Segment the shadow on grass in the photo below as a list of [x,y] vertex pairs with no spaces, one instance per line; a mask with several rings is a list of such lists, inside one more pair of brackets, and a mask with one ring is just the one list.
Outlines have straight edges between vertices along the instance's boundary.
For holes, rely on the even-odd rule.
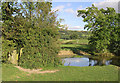
[[[87,53],[89,52],[89,46],[86,44],[80,44],[80,46],[70,47],[61,47],[61,49],[68,49],[72,51],[73,53],[78,54],[78,51],[88,52]],[[82,54],[81,53],[81,55],[82,55]]]

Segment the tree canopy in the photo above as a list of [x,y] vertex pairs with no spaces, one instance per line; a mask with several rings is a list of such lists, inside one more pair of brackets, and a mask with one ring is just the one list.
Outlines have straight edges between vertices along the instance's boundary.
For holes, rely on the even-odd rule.
[[103,9],[99,9],[93,5],[91,6],[93,7],[89,7],[85,9],[87,10],[78,10],[78,16],[82,16],[84,22],[88,22],[87,23],[84,28],[92,32],[92,36],[88,39],[90,40],[89,43],[92,52],[101,53],[106,53],[111,52],[117,55],[120,55],[118,54],[120,51],[120,43],[119,45],[120,39],[120,27],[118,26],[119,18],[119,14],[115,12],[117,11],[114,10],[114,8],[107,7],[107,9],[106,10],[102,8]]
[[[61,65],[61,61],[60,60],[57,56],[57,54],[59,50],[59,46],[58,42],[57,42],[60,37],[59,36],[58,28],[59,24],[59,21],[56,20],[57,17],[56,12],[52,11],[51,12],[52,3],[50,2],[24,2],[20,3],[10,2],[3,2],[2,8],[3,16],[2,20],[3,22],[2,30],[3,38],[2,42],[3,48],[3,53],[2,57],[4,62],[8,61],[8,55],[12,53],[13,50],[17,50],[18,55],[19,53],[18,60],[18,65],[19,65],[26,68],[38,68],[46,66],[56,66]],[[23,49],[21,57],[20,54],[20,50]],[[9,11],[9,13],[11,14],[7,15]]]

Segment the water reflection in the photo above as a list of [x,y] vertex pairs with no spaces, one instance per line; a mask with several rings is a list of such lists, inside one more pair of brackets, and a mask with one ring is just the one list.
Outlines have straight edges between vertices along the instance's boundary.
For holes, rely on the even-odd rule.
[[64,66],[81,66],[79,67],[88,66],[92,66],[101,65],[99,66],[108,65],[112,62],[112,60],[102,59],[97,60],[99,59],[94,59],[85,57],[83,58],[68,58],[62,59],[62,60],[64,64]]
[[[107,65],[111,65],[109,64],[113,61],[108,58],[102,58],[104,57],[99,58],[101,57],[95,59],[93,58],[89,58],[91,64],[92,63],[94,63],[92,65],[90,64],[89,66],[95,66],[99,65],[102,66]],[[91,61],[92,61],[92,62],[91,62]]]

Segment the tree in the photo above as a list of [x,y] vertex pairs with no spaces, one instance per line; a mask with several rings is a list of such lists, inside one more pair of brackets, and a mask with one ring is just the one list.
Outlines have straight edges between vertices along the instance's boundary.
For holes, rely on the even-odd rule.
[[[22,56],[21,56],[19,61],[19,65],[26,68],[39,68],[45,66],[43,67],[50,66],[59,66],[57,65],[61,64],[60,60],[57,56],[57,54],[59,50],[59,44],[58,46],[57,42],[59,38],[58,28],[57,28],[59,23],[60,22],[56,21],[56,16],[54,12],[51,12],[51,3],[49,2],[39,2],[35,3],[31,3],[32,4],[34,4],[33,8],[30,7],[26,7],[26,9],[29,8],[27,9],[31,8],[32,13],[29,12],[24,14],[28,17],[24,19],[26,19],[26,23],[25,24],[27,28],[26,27],[25,43]],[[31,4],[29,3],[29,2],[25,3],[25,5]],[[26,11],[27,10],[23,11],[26,12]],[[30,14],[30,18],[29,16]],[[35,13],[37,14],[34,14]],[[31,18],[33,19],[30,19]]]
[[113,17],[115,18],[110,20],[114,20],[114,19],[118,21],[116,23],[119,25],[117,26],[116,27],[111,33],[113,34],[111,34],[111,38],[109,48],[110,52],[114,53],[116,55],[120,56],[119,52],[120,54],[120,22],[119,24],[120,20],[120,14],[119,13],[115,16],[117,17]]
[[120,36],[116,33],[116,29],[117,31],[119,27],[118,26],[118,18],[117,14],[118,15],[115,11],[114,8],[111,8],[107,7],[107,10],[104,10],[103,8],[99,10],[98,8],[93,5],[91,6],[93,7],[89,7],[85,9],[87,10],[78,10],[78,16],[81,16],[85,19],[82,21],[89,23],[87,24],[86,24],[84,28],[88,28],[86,29],[89,30],[92,32],[92,36],[88,39],[90,40],[89,42],[90,48],[91,46],[91,51],[98,53],[106,53],[110,51],[109,48],[109,46],[113,43],[110,43],[114,40],[116,40],[120,37],[117,36]]
[[70,35],[70,39],[78,39],[79,37],[77,33],[73,33]]
[[12,6],[14,6],[18,3],[10,2],[3,2],[2,5],[1,9],[2,7],[2,23],[3,21],[2,26],[2,61],[5,62],[7,61],[9,56],[8,55],[9,53],[10,55],[12,51],[18,48],[16,47],[18,42],[18,39],[15,37],[18,36],[14,33],[17,33],[16,28],[15,26],[14,28],[15,22],[13,15],[14,14],[18,13],[19,12],[19,8],[15,7]]
[[[14,3],[9,2],[5,2],[2,7],[2,11],[4,15],[3,18],[3,26],[2,30],[3,38],[2,42],[3,48],[3,54],[2,56],[4,61],[7,61],[9,56],[7,55],[10,54],[13,50],[17,50],[18,55],[19,53],[18,65],[27,68],[39,68],[45,66],[56,66],[61,65],[61,61],[60,60],[57,56],[59,49],[58,38],[59,40],[59,33],[58,31],[59,21],[56,21],[57,16],[56,16],[55,12],[51,12],[51,7],[52,7],[50,2],[25,2],[17,4],[18,3],[12,2]],[[8,19],[6,10],[10,12],[9,19]],[[22,56],[20,56],[20,49],[21,49],[23,48]],[[7,3],[8,9],[6,6]],[[11,11],[15,10],[14,11],[14,12]]]

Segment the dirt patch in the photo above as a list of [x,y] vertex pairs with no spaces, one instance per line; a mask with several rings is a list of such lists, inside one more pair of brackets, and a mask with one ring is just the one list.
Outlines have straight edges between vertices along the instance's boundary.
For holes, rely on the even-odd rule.
[[77,55],[72,52],[73,51],[67,50],[61,50],[60,52],[59,50],[58,56],[62,56],[67,55],[68,56],[72,56]]
[[16,76],[16,78],[21,78],[18,76]]
[[60,71],[58,70],[48,70],[42,71],[41,72],[42,68],[38,69],[32,69],[34,70],[29,69],[25,69],[19,66],[14,66],[17,68],[22,71],[27,72],[31,74],[32,73],[38,73],[36,74],[43,73],[55,73],[56,71]]
[[83,51],[79,50],[75,52],[80,55],[91,55]]

